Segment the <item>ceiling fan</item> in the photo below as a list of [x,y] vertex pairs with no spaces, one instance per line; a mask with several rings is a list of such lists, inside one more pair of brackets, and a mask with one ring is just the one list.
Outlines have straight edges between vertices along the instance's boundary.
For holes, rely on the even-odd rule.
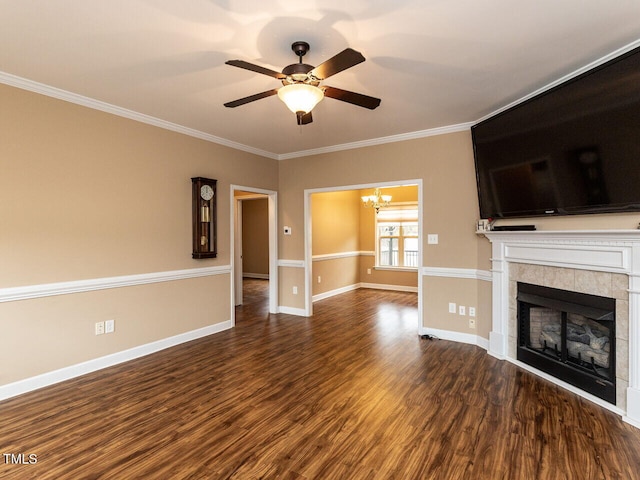
[[316,67],[302,63],[302,58],[310,49],[309,43],[297,41],[292,44],[291,48],[299,58],[299,62],[286,66],[280,73],[242,60],[228,60],[226,64],[273,77],[281,81],[284,86],[225,103],[225,107],[234,108],[264,98],[277,94],[278,96],[296,116],[298,125],[304,125],[312,122],[312,116],[311,111],[325,96],[331,98],[369,109],[374,109],[379,106],[381,100],[373,97],[324,85],[320,86],[320,82],[333,75],[365,61],[364,57],[361,53],[350,48],[344,50]]

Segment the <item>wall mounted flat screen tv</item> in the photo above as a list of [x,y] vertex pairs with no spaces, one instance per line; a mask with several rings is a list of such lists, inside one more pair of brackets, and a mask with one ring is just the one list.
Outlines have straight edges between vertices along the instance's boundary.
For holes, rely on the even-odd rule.
[[471,127],[473,142],[481,218],[498,218],[640,211],[640,51],[639,47],[479,123]]

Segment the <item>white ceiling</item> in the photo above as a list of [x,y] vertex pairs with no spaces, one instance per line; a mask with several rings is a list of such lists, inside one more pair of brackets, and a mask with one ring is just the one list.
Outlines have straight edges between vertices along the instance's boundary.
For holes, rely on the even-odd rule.
[[[78,95],[184,127],[191,133],[276,158],[285,158],[313,150],[394,136],[419,136],[427,130],[471,123],[543,86],[640,39],[640,0],[368,0],[109,0],[0,0],[0,82],[32,86],[41,84]],[[313,111],[314,123],[299,128],[293,115],[275,95],[231,110],[222,103],[281,86],[276,79],[223,64],[228,59],[242,59],[277,71],[298,60],[289,46],[299,39],[312,45],[304,61],[316,66],[349,46],[363,53],[367,61],[327,79],[324,84],[381,98],[381,106],[371,111],[326,97]]]

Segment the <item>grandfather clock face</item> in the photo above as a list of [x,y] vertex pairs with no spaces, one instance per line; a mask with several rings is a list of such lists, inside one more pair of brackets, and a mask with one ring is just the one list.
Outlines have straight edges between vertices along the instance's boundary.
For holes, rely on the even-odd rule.
[[205,184],[200,188],[201,196],[203,200],[208,201],[212,199],[214,195],[214,193],[213,189],[210,184]]
[[194,177],[192,180],[192,213],[193,219],[192,223],[193,247],[192,258],[200,259],[205,258],[214,258],[217,254],[216,190],[217,180],[200,177]]

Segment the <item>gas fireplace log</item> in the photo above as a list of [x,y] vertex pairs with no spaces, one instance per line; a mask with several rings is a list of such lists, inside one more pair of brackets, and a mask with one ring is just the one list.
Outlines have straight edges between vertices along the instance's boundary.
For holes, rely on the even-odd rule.
[[586,333],[590,338],[590,342],[589,344],[591,348],[598,350],[604,349],[605,344],[609,342],[608,337],[604,336],[599,337],[594,334],[589,326],[585,324],[583,327]]
[[[590,362],[592,358],[594,363],[599,366],[605,368],[609,368],[609,352],[602,349],[594,349],[589,345],[579,342],[567,340],[567,350],[569,355],[577,359],[580,358],[585,361]],[[544,328],[540,335],[540,340],[542,344],[547,343],[548,345],[561,344],[561,339],[560,335],[552,331],[548,331]]]
[[567,348],[569,355],[577,359],[580,353],[582,359],[588,361],[592,361],[598,366],[605,368],[609,368],[609,353],[602,350],[595,350],[584,344],[577,342],[567,342]]

